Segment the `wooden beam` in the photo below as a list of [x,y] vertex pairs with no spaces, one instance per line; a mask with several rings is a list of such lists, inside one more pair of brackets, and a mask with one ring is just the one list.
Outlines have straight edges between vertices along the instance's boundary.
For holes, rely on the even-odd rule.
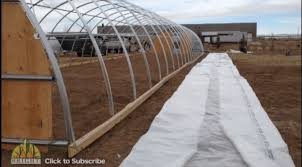
[[69,158],[73,157],[103,135],[111,129],[122,120],[126,117],[138,107],[152,95],[159,89],[168,81],[176,75],[185,68],[190,65],[198,61],[198,60],[201,56],[201,55],[198,57],[193,61],[186,64],[172,73],[165,77],[153,87],[146,92],[134,101],[130,103],[124,108],[105,122],[86,134],[68,146],[68,156]]
[[65,63],[60,65],[60,68],[63,68],[77,66],[87,64],[95,63],[99,61],[97,60],[88,60],[84,61],[78,62],[69,63]]
[[[83,61],[68,63],[62,63],[60,66],[60,68],[63,68],[77,66],[86,64],[95,63],[99,61],[100,60],[87,60]],[[105,57],[104,60],[107,61],[118,59],[123,58],[122,56],[111,56],[109,57]]]

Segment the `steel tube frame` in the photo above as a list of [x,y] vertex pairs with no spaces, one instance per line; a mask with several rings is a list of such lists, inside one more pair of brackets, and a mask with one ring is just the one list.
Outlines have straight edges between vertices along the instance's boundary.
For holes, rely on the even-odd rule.
[[[73,12],[71,11],[69,12],[64,16],[63,16],[59,22],[57,22],[57,23],[54,27],[51,32],[54,32],[55,29],[58,25],[64,18],[68,18],[67,15],[68,15]],[[67,32],[69,32],[74,25],[76,24],[80,26],[82,25],[77,24],[77,23],[79,19],[78,17],[78,19],[74,21],[72,25],[68,28]],[[61,42],[60,47],[66,39],[65,40],[65,36],[64,36]],[[86,26],[82,26],[80,33],[81,32],[82,32],[85,27]],[[96,17],[96,16],[92,17],[87,23],[88,24],[92,19]],[[85,12],[83,15],[87,14],[89,12]],[[95,8],[93,8],[93,10],[98,9],[97,7]],[[98,15],[102,13],[101,11]],[[64,49],[61,47],[62,51]],[[88,11],[91,12],[91,10]],[[84,48],[85,46],[85,45],[83,46]],[[86,44],[86,40],[85,43]],[[82,53],[84,53],[83,51]]]
[[[188,39],[186,35],[188,34],[183,35],[181,32],[181,31],[186,32],[184,31],[182,29],[178,31],[181,35],[184,40],[181,40],[181,42],[185,43],[183,44],[187,46],[183,47],[183,50],[187,52],[187,55],[190,55],[190,53],[188,49],[191,48],[188,46],[190,46],[187,41]],[[184,57],[185,60],[182,61],[186,61],[186,63],[189,59],[189,58],[188,56],[187,61]],[[152,30],[156,32],[154,29]],[[159,25],[158,28],[160,29]],[[175,31],[177,31],[176,29]],[[152,24],[151,25],[152,27]]]
[[23,75],[19,74],[2,74],[1,77],[2,80],[32,80],[47,81],[53,81],[54,79],[54,77],[52,76],[36,75],[25,75],[21,74]]
[[106,1],[109,3],[116,8],[116,9],[120,14],[126,22],[130,27],[132,32],[133,32],[138,43],[143,56],[146,69],[148,82],[149,86],[150,89],[152,86],[152,81],[150,69],[149,63],[147,59],[146,53],[142,45],[140,40],[137,35],[134,29],[133,28],[132,24],[129,23],[128,20],[121,12],[113,3],[110,2],[112,1]]
[[[173,28],[176,33],[177,34],[178,34],[176,29],[175,31],[175,28]],[[182,48],[183,51],[187,49]],[[183,47],[180,45],[179,43],[180,47]],[[182,54],[184,54],[183,52]]]
[[166,75],[170,74],[169,73],[169,67],[166,54],[163,44],[160,38],[160,37],[152,24],[150,24],[151,27],[156,36],[159,41],[161,48],[162,52],[163,50],[164,57],[166,68]]
[[[86,11],[85,15],[87,13]],[[90,9],[89,11],[91,11]],[[115,12],[114,14],[116,14]],[[90,20],[92,20],[91,18]],[[108,1],[107,0],[107,2],[108,2]],[[105,5],[104,4],[104,6],[105,6]],[[95,9],[95,8],[94,7],[94,9]],[[117,16],[117,18],[118,18],[118,17]],[[97,24],[96,23],[96,25],[97,25]]]
[[[40,145],[45,145],[62,146],[67,146],[69,142],[68,140],[42,140],[32,139],[28,139],[28,140],[31,144]],[[14,144],[19,144],[24,142],[24,140],[22,139],[5,138],[4,138],[1,138],[1,142],[3,143]]]
[[200,44],[202,55],[204,52],[204,48],[202,42],[199,37],[198,37],[196,33],[195,33],[191,30],[188,28],[184,27],[187,31],[191,32],[191,33],[197,40]]
[[21,5],[26,14],[33,26],[36,30],[40,37],[41,42],[46,52],[56,79],[56,81],[58,88],[63,109],[64,114],[65,132],[67,137],[70,142],[74,142],[75,140],[75,136],[72,124],[69,102],[66,89],[65,86],[61,71],[56,59],[53,49],[51,48],[49,44],[46,36],[35,17],[32,13],[30,9],[24,0],[20,0]]
[[[186,50],[188,52],[187,55],[190,55],[190,50],[189,52],[190,44],[189,46],[187,39],[188,41],[187,34],[184,35],[179,31],[182,37],[183,39],[184,37],[184,41],[185,45],[186,45],[184,50]],[[184,61],[188,62],[189,61],[189,57],[187,57],[187,60]],[[183,31],[185,34],[185,32],[182,28],[181,31]],[[158,28],[160,28],[159,25]],[[182,39],[181,41],[183,41]],[[151,25],[152,27],[152,24]]]
[[[141,10],[142,10],[142,8],[135,5],[131,3],[128,4],[130,5],[134,8]],[[149,14],[153,12],[149,12],[148,10],[144,10],[148,12],[146,13],[150,13]],[[150,17],[150,15],[146,16],[149,17]],[[180,47],[182,46],[180,45],[179,45]],[[183,65],[183,60],[182,63]],[[178,34],[177,32],[176,34]],[[124,2],[125,2],[125,1],[124,0]],[[151,14],[151,15],[152,15],[153,14]],[[156,19],[155,18],[155,20],[156,20]],[[182,60],[182,59],[181,58],[181,60]]]
[[[158,54],[155,48],[155,46],[152,39],[151,38],[148,32],[145,28],[146,27],[142,26],[143,29],[146,33],[148,37],[152,47],[155,53],[155,56],[157,63],[159,74],[159,79],[160,81],[162,77],[161,70],[161,66],[159,61]],[[131,12],[132,13],[134,18],[132,19],[136,19],[139,23],[141,25],[142,25],[139,19],[137,19],[137,17]],[[98,24],[102,21],[104,20],[100,20],[93,28],[92,30],[95,29]],[[115,20],[121,17],[122,16],[119,16],[113,19],[110,20]],[[125,19],[131,18],[133,17],[130,16]],[[109,29],[107,32],[108,34]],[[158,39],[160,40],[159,37]]]
[[83,17],[78,10],[74,4],[71,0],[68,0],[68,1],[72,7],[77,13],[79,17],[80,17],[82,22],[86,28],[85,28],[89,35],[91,42],[92,40],[92,45],[93,45],[99,60],[101,67],[103,75],[105,80],[105,84],[108,97],[109,105],[109,110],[112,115],[113,115],[115,111],[114,106],[112,92],[109,78],[106,66],[105,65],[102,55],[95,39],[93,35],[92,36],[92,31],[90,31],[90,29],[87,25]]
[[[180,41],[176,41],[179,47],[183,48],[181,49],[180,50],[180,54],[179,61],[180,59],[181,66],[184,64],[183,59],[182,59],[184,55],[186,54],[182,51],[185,51],[185,48],[184,50],[182,43],[181,45]],[[176,33],[177,38],[179,34],[177,31],[178,30],[176,30],[173,28],[172,28],[173,32],[171,32],[175,35],[173,35],[174,38]],[[173,37],[172,40],[174,43]],[[177,54],[179,53],[177,52],[176,52]],[[172,25],[170,26],[172,27]],[[180,55],[183,55],[183,56],[182,56]],[[176,50],[176,47],[175,48]],[[180,65],[179,66],[180,68]]]
[[[144,19],[148,19],[149,21],[149,17],[142,15],[138,16],[140,17],[144,17]],[[161,33],[163,32],[159,26],[157,24],[156,26],[160,29]],[[164,35],[164,37],[166,41],[167,44],[167,41],[165,37]],[[134,20],[133,18],[131,21]],[[167,46],[170,47],[170,45]],[[172,64],[174,64],[173,61]],[[146,23],[146,20],[145,21]],[[125,28],[124,27],[124,29],[125,29]],[[174,67],[173,68],[174,70]]]
[[[150,25],[152,29],[154,33],[155,31],[156,36],[158,39],[160,43],[161,48],[163,52],[166,66],[166,75],[170,74],[169,73],[169,67],[167,58],[166,51],[164,48],[162,41],[160,37],[152,24],[150,24]],[[159,29],[160,31],[160,35],[161,33],[164,37],[164,34],[160,28],[160,27],[156,25]],[[148,19],[148,21],[152,21],[150,20]]]
[[[189,56],[185,57],[184,56],[184,61],[189,62],[187,61],[192,60],[192,55],[190,51],[192,47],[189,42],[188,34],[186,32],[182,27],[183,26],[179,26],[180,28],[179,27],[180,31],[179,29],[180,35],[185,39],[180,41],[184,43],[184,45],[186,45],[184,50],[186,50],[187,54],[185,54]],[[150,13],[152,16],[152,12],[147,12]],[[124,0],[123,2],[125,2]],[[124,7],[123,5],[122,7]]]
[[[45,34],[40,24],[46,20],[51,13],[56,12],[62,15],[51,29],[52,34],[62,22],[65,18],[72,22],[63,36],[63,39],[60,44],[61,50],[65,38],[75,25],[80,27],[79,36],[84,29],[89,38],[84,37],[78,40],[85,40],[82,50],[82,57],[85,51],[88,38],[92,43],[91,55],[95,51],[101,67],[101,71],[105,81],[105,86],[108,97],[109,107],[109,112],[113,115],[115,111],[111,87],[107,69],[104,62],[103,57],[97,42],[97,36],[105,36],[111,34],[100,34],[94,35],[93,32],[101,22],[105,21],[115,32],[110,35],[117,36],[121,44],[128,66],[131,80],[133,97],[136,99],[136,83],[129,54],[122,38],[128,34],[124,34],[129,27],[137,42],[144,59],[147,75],[149,88],[152,88],[152,81],[150,67],[145,49],[142,44],[142,40],[148,40],[154,52],[155,56],[160,80],[162,79],[161,65],[159,59],[160,54],[164,56],[166,70],[167,76],[170,72],[168,55],[164,46],[165,42],[170,53],[173,71],[175,70],[175,55],[178,63],[178,68],[194,59],[193,47],[197,41],[200,45],[200,52],[204,53],[203,45],[199,37],[191,30],[185,27],[176,24],[150,11],[144,9],[125,0],[114,1],[110,0],[91,0],[76,6],[73,0],[67,0],[53,7],[45,3],[46,0],[40,0],[33,4],[31,0],[30,3],[26,3],[25,0],[20,0],[23,9],[39,35],[42,44],[46,52],[53,71],[55,80],[57,84],[62,105],[64,116],[65,132],[69,142],[75,142],[75,137],[70,110],[70,106],[63,78],[55,54],[48,41],[49,36]],[[38,21],[36,17],[37,6],[51,9]],[[18,79],[34,79],[49,80],[49,77],[15,77]],[[156,50],[153,40],[158,38],[161,52]],[[86,9],[82,12],[78,9],[94,3],[94,7]],[[125,25],[125,28],[121,31],[116,28],[117,24]],[[72,9],[62,9],[61,7],[67,4],[71,5]],[[72,12],[79,16],[75,19],[69,17]],[[71,50],[73,50],[78,39],[74,38]],[[174,54],[173,48],[176,48],[176,44],[179,45],[179,51]],[[2,75],[2,79],[7,79],[11,77]],[[92,18],[85,20],[83,16],[88,16]],[[95,14],[90,14],[97,10],[101,11]],[[91,28],[88,24],[92,22],[94,26]],[[111,7],[107,9],[102,9],[105,7]],[[106,4],[99,4],[104,1]],[[173,38],[177,38],[176,42]],[[104,17],[99,16],[104,14]],[[43,3],[47,5],[40,5]],[[99,21],[95,19],[100,19]]]
[[135,14],[131,11],[130,11],[133,16],[137,21],[140,25],[142,25],[144,26],[141,26],[144,31],[147,36],[148,39],[153,49],[155,56],[157,64],[159,76],[159,80],[161,80],[162,77],[161,72],[161,66],[159,62],[158,54],[155,48],[155,46],[152,39],[151,38],[151,37],[147,30],[140,20],[137,18]]
[[[123,50],[128,66],[130,74],[131,81],[132,85],[132,89],[134,101],[137,98],[136,85],[135,79],[132,66],[129,54],[128,53],[124,43],[118,31],[110,18],[111,17],[108,17],[107,13],[103,13],[109,22],[109,23],[112,27],[118,38],[122,46]],[[92,0],[97,7],[98,5],[99,10],[103,12],[104,12],[102,8],[97,4],[96,0]]]
[[[187,63],[189,60],[190,55],[191,51],[190,53],[190,48],[189,39],[186,33],[187,32],[183,30],[182,27],[182,26],[175,25],[180,29],[180,33],[181,35],[184,39],[184,41],[183,41],[185,44],[187,48]],[[169,22],[168,20],[167,22]]]
[[[142,15],[141,15],[137,18],[144,18],[145,19],[144,22],[140,22],[143,23],[149,22],[149,17]],[[174,42],[172,42],[172,43],[175,48],[174,43]],[[179,65],[179,61],[178,64],[179,68],[180,66]],[[131,21],[134,20],[133,18]],[[173,41],[172,38],[171,40]],[[146,19],[147,19],[147,20],[146,21]],[[147,30],[146,29],[146,31],[147,31]],[[171,38],[171,37],[170,36],[170,38]]]
[[[183,36],[182,32],[179,27],[176,26],[176,25],[169,22],[164,22],[164,23],[173,25],[170,27],[175,30],[173,31],[179,32],[177,33],[176,33],[178,38],[181,40],[178,42],[183,43],[179,45],[182,46],[183,46],[183,48],[184,52],[188,52],[187,53],[183,53],[183,64],[187,62],[186,59],[186,55],[189,54],[188,47],[186,42],[186,38]],[[162,18],[160,17],[158,16],[158,18]],[[181,39],[184,38],[183,40]]]
[[[85,14],[89,13],[91,11],[96,9],[97,8],[92,8],[94,9],[91,9],[87,12],[83,13]],[[86,5],[91,3],[84,3],[86,4],[82,4],[81,7]],[[66,3],[63,3],[57,6],[61,6]],[[92,20],[95,16],[91,19],[89,20]],[[68,12],[70,13],[73,11]],[[76,22],[77,21],[73,22],[76,23]],[[105,6],[107,5],[102,5]],[[66,16],[68,15],[67,13]],[[69,28],[70,29],[72,26]],[[108,1],[107,0],[107,2],[108,2]],[[124,2],[125,2],[125,1],[124,0]],[[63,18],[64,18],[64,17],[63,16]],[[74,24],[73,23],[73,25],[74,25]],[[155,30],[155,32],[156,32],[156,31]],[[190,53],[190,52],[189,51],[189,53]]]
[[[158,16],[158,18],[162,18],[162,17],[157,15],[158,14],[153,13],[148,10],[146,10],[149,14]],[[132,4],[131,5],[143,10],[142,8],[138,6],[131,3],[128,4]],[[183,26],[178,26],[181,27]],[[170,22],[169,20],[168,22]],[[122,1],[123,1],[124,0],[122,0]],[[167,19],[165,19],[165,20],[166,20]],[[189,51],[189,53],[190,53],[190,52]],[[164,18],[163,18],[163,19],[164,19]]]
[[[167,39],[165,34],[166,33],[170,34],[169,31],[168,32],[165,28],[163,29],[162,28],[158,25],[159,30],[160,30],[163,35],[164,38],[169,50],[170,50],[170,54],[171,58],[173,71],[175,70],[175,64],[174,60],[173,51]],[[171,40],[171,42],[174,48],[175,46],[173,40],[169,34],[168,36]],[[164,30],[165,32],[165,33],[162,31]]]
[[[184,55],[183,51],[185,51],[185,48],[184,50],[183,47],[180,43],[180,41],[176,41],[178,44],[180,48],[181,46],[182,49],[180,49],[181,55]],[[175,34],[176,34],[178,38],[179,33],[176,31],[178,30],[176,30],[173,28],[172,28],[173,32],[174,35],[173,36],[174,38]],[[183,61],[182,57],[179,57],[179,58],[181,61],[182,66],[184,64]],[[178,53],[177,51],[176,53]],[[171,26],[172,27],[172,24]],[[180,65],[179,66],[180,68]]]

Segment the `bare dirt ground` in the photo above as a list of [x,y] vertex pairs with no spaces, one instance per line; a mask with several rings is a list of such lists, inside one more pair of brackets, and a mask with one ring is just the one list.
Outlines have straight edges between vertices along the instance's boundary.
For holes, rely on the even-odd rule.
[[235,55],[237,56],[231,56],[241,75],[246,78],[258,97],[265,110],[281,134],[283,139],[288,145],[290,153],[295,163],[296,167],[301,167],[301,56],[264,56],[266,55],[258,56]]
[[[193,65],[189,65],[176,76],[169,81],[157,92],[124,120],[106,134],[76,156],[77,159],[92,159],[97,158],[106,160],[106,167],[117,167],[121,162],[129,153],[136,142],[148,129],[155,116],[156,116],[167,99],[173,94]],[[75,130],[76,138],[80,137],[105,121],[111,116],[108,111],[108,102],[104,87],[104,82],[100,72],[100,68],[98,63],[62,68],[62,71],[69,96],[72,114],[73,124]],[[111,83],[116,111],[120,111],[127,104],[133,100],[131,84],[127,64],[125,59],[113,59],[115,60],[105,61],[108,71]],[[140,95],[148,89],[145,66],[142,58],[134,56],[132,58],[133,66],[137,83],[138,95]],[[64,137],[64,127],[63,116],[58,95],[54,86],[53,105],[54,117],[54,135],[56,139]],[[49,147],[48,153],[42,153],[42,158],[67,158],[67,153],[66,149],[57,147]],[[155,59],[151,57],[149,60],[151,68],[152,81],[155,85],[159,80],[159,76]],[[2,150],[2,166],[10,166],[10,157],[11,151]],[[161,57],[160,62],[162,69],[162,76],[166,76],[165,63]],[[47,165],[43,164],[42,166],[59,166],[57,165]],[[72,166],[86,166],[84,165],[69,165]],[[171,64],[169,70],[173,70]]]
[[[251,55],[253,56],[239,55],[232,55],[233,62],[238,68],[242,76],[246,78],[256,93],[262,105],[288,145],[290,153],[297,167],[301,167],[301,118],[301,56],[280,56],[285,54],[279,52],[277,56],[268,56],[262,53]],[[134,145],[138,140],[148,129],[151,123],[160,110],[167,99],[173,94],[193,65],[191,65],[169,81],[157,92],[124,120],[111,130],[75,157],[76,158],[90,159],[97,158],[106,160],[105,167],[117,167],[129,153]],[[104,83],[98,62],[91,64],[86,64],[62,69],[63,74],[70,100],[74,129],[75,127],[76,138],[80,137],[108,119],[111,116],[108,111],[108,102],[104,87]],[[105,62],[107,67],[114,97],[115,108],[117,112],[133,100],[131,84],[127,64],[125,59],[116,59]],[[148,90],[145,66],[142,57],[131,57],[134,66],[135,78],[137,82],[138,96]],[[63,114],[57,92],[54,86],[53,104],[54,118],[54,134],[55,138],[64,138],[64,129]],[[63,159],[67,157],[66,149],[57,147],[49,147],[49,153],[42,153],[42,158],[50,157]],[[155,59],[151,57],[150,62],[152,79],[153,85],[159,81],[159,77]],[[2,150],[2,166],[10,166],[10,157],[11,151]],[[162,70],[162,75],[166,76],[165,63],[161,56],[160,63]],[[213,51],[223,52],[235,46],[224,46],[218,50],[212,47]],[[45,166],[59,166],[57,165],[42,165]],[[271,53],[267,55],[272,55],[276,53]],[[169,70],[172,70],[171,65]]]

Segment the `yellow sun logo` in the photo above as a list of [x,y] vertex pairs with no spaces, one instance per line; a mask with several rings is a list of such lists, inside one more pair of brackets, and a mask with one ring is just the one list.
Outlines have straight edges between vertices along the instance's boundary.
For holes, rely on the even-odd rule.
[[24,140],[24,142],[16,147],[13,151],[11,157],[11,163],[14,164],[41,164],[41,155],[39,149],[34,145],[30,143],[26,140]]

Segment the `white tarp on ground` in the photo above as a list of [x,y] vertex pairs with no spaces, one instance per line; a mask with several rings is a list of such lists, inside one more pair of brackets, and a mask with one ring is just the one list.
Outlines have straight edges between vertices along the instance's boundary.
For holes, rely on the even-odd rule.
[[201,62],[194,66],[177,90],[165,104],[160,112],[154,119],[148,132],[140,138],[126,159],[122,162],[121,167],[244,167],[248,166],[255,167],[290,167],[294,166],[286,144],[262,107],[256,95],[245,79],[241,77],[236,67],[226,53],[211,53]]

